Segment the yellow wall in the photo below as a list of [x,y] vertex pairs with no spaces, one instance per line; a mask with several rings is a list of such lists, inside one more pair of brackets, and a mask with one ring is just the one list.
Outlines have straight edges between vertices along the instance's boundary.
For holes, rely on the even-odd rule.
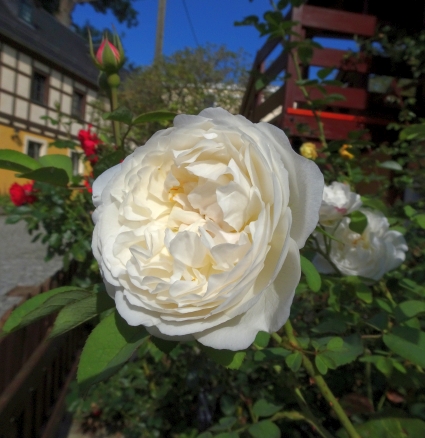
[[[36,141],[38,140],[41,142],[47,141],[47,146],[54,140],[51,138],[47,137],[27,131],[19,130],[15,131],[15,129],[9,126],[1,125],[0,123],[0,149],[12,149],[20,152],[25,153],[25,138],[28,136]],[[15,182],[22,184],[29,181],[23,178],[16,178],[15,176],[16,172],[2,169],[0,169],[0,194],[8,194],[10,186]],[[59,149],[55,147],[47,147],[46,154],[61,154],[68,155],[68,149]]]

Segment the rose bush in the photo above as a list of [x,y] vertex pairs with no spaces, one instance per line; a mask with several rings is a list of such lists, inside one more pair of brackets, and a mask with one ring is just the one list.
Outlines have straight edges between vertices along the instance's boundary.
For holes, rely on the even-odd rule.
[[[359,276],[375,280],[379,280],[385,273],[398,267],[405,259],[405,253],[408,249],[403,235],[398,231],[390,230],[388,220],[381,212],[364,209],[359,209],[367,217],[367,226],[361,235],[353,231],[349,228],[350,218],[344,217],[332,232],[333,236],[337,239],[330,242],[329,258],[336,267],[342,274],[352,276]],[[314,263],[319,272],[327,274],[335,272],[335,268],[319,253],[314,259]],[[323,235],[317,235],[316,239],[322,252],[327,251]]]
[[144,325],[151,334],[166,339],[184,340],[195,339],[205,345],[218,349],[240,350],[249,347],[258,331],[274,332],[287,321],[294,292],[300,278],[299,250],[316,226],[323,189],[323,176],[316,165],[293,151],[285,134],[279,129],[265,123],[253,124],[241,116],[234,116],[221,108],[203,110],[198,116],[179,115],[175,118],[174,127],[159,132],[121,163],[103,173],[93,184],[93,198],[96,209],[93,215],[95,225],[92,246],[109,294],[114,298],[119,313],[131,325]]
[[12,202],[15,206],[19,206],[27,204],[33,204],[37,199],[34,192],[34,181],[31,182],[26,184],[21,185],[17,183],[13,183],[10,188],[9,191],[10,198]]

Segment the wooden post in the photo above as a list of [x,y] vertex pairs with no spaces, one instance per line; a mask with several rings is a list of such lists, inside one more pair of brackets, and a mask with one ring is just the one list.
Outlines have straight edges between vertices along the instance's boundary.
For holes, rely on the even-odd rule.
[[159,61],[162,57],[163,44],[164,30],[165,20],[166,0],[158,0],[158,12],[157,23],[156,36],[155,51],[154,62]]

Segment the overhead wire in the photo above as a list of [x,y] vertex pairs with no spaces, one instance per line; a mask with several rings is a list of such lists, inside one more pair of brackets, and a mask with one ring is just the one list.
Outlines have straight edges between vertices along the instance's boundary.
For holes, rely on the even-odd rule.
[[186,0],[182,0],[183,6],[187,17],[188,23],[189,21],[189,26],[191,30],[193,37],[197,46],[200,46],[191,18],[189,12],[186,2]]

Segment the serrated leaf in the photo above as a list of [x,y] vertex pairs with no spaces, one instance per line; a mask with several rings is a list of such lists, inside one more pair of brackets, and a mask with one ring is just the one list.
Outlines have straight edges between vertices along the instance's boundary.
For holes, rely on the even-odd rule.
[[265,332],[259,331],[261,332],[258,332],[256,337],[254,341],[254,345],[259,348],[266,348],[270,340],[270,334]]
[[[355,426],[356,430],[362,438],[417,438],[425,436],[425,422],[419,419],[403,418],[381,418],[383,419],[372,420]],[[336,435],[340,438],[348,438],[349,436],[347,432],[343,429],[340,429]]]
[[175,341],[171,341],[162,339],[154,336],[151,336],[150,340],[155,346],[165,354],[169,354],[179,343]]
[[28,172],[37,169],[41,167],[40,163],[27,155],[17,151],[6,149],[0,149],[0,168],[20,172]]
[[378,164],[378,167],[387,169],[399,171],[403,169],[401,165],[395,161],[393,161],[389,160]]
[[40,164],[44,167],[52,167],[64,170],[67,174],[69,179],[72,179],[72,175],[73,167],[72,163],[71,158],[65,155],[55,154],[45,155],[39,158]]
[[106,379],[117,372],[146,338],[149,335],[143,326],[129,326],[116,311],[104,318],[94,329],[89,336],[84,346],[80,359],[77,375],[77,380],[80,387],[81,391],[85,392],[94,384]]
[[297,351],[285,357],[285,361],[287,365],[293,372],[297,372],[299,369],[301,365],[302,361],[302,354],[298,351]]
[[109,297],[106,292],[101,292],[92,294],[80,300],[67,305],[59,312],[49,336],[51,338],[58,336],[90,320],[101,313],[107,310],[115,307],[115,303],[113,299]]
[[128,125],[132,124],[132,122],[133,116],[131,112],[127,107],[123,106],[122,106],[111,112],[105,113],[104,113],[102,117],[104,120],[115,121],[127,124]]
[[350,219],[349,228],[353,231],[361,235],[364,231],[368,224],[368,222],[367,218],[365,214],[359,211],[355,211],[348,215]]
[[104,172],[110,168],[120,163],[126,157],[125,152],[121,149],[113,152],[106,155],[99,160],[94,167],[93,173],[95,179],[99,176]]
[[67,186],[69,180],[67,172],[65,170],[54,167],[43,167],[38,169],[18,175],[21,177],[29,179],[40,182],[51,184],[57,186]]
[[311,290],[315,292],[319,291],[321,287],[321,279],[320,275],[315,267],[308,259],[303,256],[300,256],[301,264],[301,269],[306,278],[307,283]]
[[260,399],[254,403],[253,408],[252,408],[255,415],[259,417],[267,417],[271,416],[280,410],[282,407],[269,402],[264,399]]
[[321,79],[323,80],[331,74],[335,69],[334,67],[324,67],[326,68],[321,68],[321,69],[317,71],[317,76]]
[[220,365],[224,366],[229,369],[237,369],[241,366],[246,355],[246,351],[218,350],[199,344],[202,350],[213,360]]
[[[59,294],[63,294],[77,292],[89,293],[89,292],[74,286],[65,286],[48,291],[35,296],[26,301],[14,310],[8,318],[3,328],[3,332],[9,333],[27,325],[43,317],[60,309],[61,305],[55,305],[55,303],[52,299]],[[68,303],[61,302],[62,307]]]
[[262,421],[249,426],[248,431],[252,437],[257,438],[280,438],[281,434],[280,429],[272,422],[268,420]]
[[149,122],[157,122],[173,120],[177,115],[178,114],[168,111],[152,111],[154,112],[149,112],[136,116],[133,120],[131,124],[136,125]]
[[421,367],[425,367],[425,333],[416,328],[406,327],[394,327],[391,333],[384,334],[383,341],[390,350],[402,357]]

